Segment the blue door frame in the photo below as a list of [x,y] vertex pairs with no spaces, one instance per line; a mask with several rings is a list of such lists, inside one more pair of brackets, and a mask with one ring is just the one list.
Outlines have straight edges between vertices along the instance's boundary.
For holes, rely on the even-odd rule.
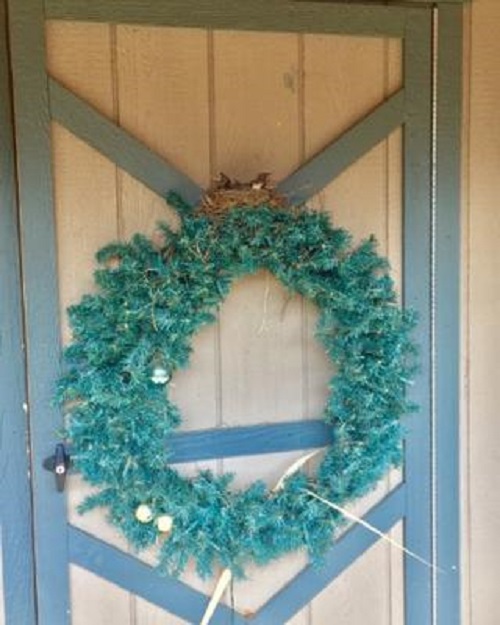
[[0,351],[0,551],[2,559],[5,621],[9,624],[35,623],[35,600],[31,497],[29,475],[30,470],[27,450],[29,437],[27,413],[26,375],[23,348],[24,343],[18,227],[14,146],[7,39],[6,6],[0,1]]
[[[398,37],[404,40],[404,87],[284,182],[281,189],[293,193],[307,179],[309,197],[400,124],[404,129],[404,302],[420,314],[418,337],[423,367],[412,397],[422,408],[409,422],[406,443],[404,482],[368,513],[368,520],[385,532],[403,517],[406,546],[437,566],[442,573],[405,558],[405,608],[407,625],[459,625],[458,401],[461,36],[461,2],[393,6],[300,2],[237,2],[233,0],[186,0],[179,2],[76,0],[9,0],[9,33],[18,167],[14,175],[12,149],[1,164],[10,179],[1,186],[9,210],[1,213],[2,262],[8,263],[10,281],[0,284],[10,297],[7,318],[13,340],[0,353],[2,397],[7,397],[17,427],[11,429],[6,484],[19,499],[24,523],[3,504],[8,497],[2,488],[2,529],[8,624],[62,625],[70,621],[68,563],[75,563],[195,623],[206,605],[207,598],[176,580],[160,578],[150,567],[67,524],[65,498],[55,491],[53,477],[42,469],[42,460],[52,453],[61,416],[50,405],[60,366],[60,349],[49,121],[56,119],[161,195],[174,186],[192,198],[200,191],[183,175],[46,75],[43,25],[46,18],[91,20],[303,32],[329,32]],[[220,606],[212,623],[275,625],[285,622],[377,540],[361,527],[354,527],[333,547],[320,571],[308,567],[266,604],[251,620],[236,615],[231,622],[228,609]],[[16,181],[18,205],[22,226],[20,237],[24,287],[22,305],[14,191]],[[31,513],[25,443],[28,433],[31,441],[33,517]],[[0,52],[0,89],[8,93],[7,49]],[[14,576],[15,547],[22,538],[25,549],[18,579]],[[12,125],[8,108],[1,109],[0,130],[10,137]],[[22,356],[22,311],[24,315],[26,358]],[[29,403],[29,432],[21,405]],[[222,454],[214,433],[214,456]]]

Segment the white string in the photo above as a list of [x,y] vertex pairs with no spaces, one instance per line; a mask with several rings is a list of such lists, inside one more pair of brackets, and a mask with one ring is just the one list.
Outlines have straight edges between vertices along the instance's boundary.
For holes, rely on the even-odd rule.
[[314,498],[320,501],[329,507],[339,512],[350,520],[364,527],[404,553],[428,567],[432,570],[438,572],[444,572],[443,570],[429,562],[394,539],[363,519],[357,516],[340,506],[318,495],[312,491],[306,489],[305,492]]

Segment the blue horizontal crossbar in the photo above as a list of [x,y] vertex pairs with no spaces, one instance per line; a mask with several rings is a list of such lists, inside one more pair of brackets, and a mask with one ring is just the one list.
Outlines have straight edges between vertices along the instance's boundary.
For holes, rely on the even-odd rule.
[[[69,525],[69,552],[71,562],[190,622],[199,622],[210,599],[181,581],[170,576],[161,576],[155,569],[134,557],[75,527]],[[378,536],[359,525],[355,525],[342,536],[327,553],[322,566],[308,565],[280,591],[275,595],[252,617],[248,619],[236,613],[232,613],[228,607],[219,605],[211,623],[215,625],[251,625],[273,625],[286,622],[328,585],[378,540]],[[365,520],[386,534],[404,514],[405,488],[404,483],[390,493],[365,516]]]
[[176,463],[210,459],[284,452],[321,447],[331,444],[333,439],[332,428],[319,419],[310,421],[225,428],[211,429],[175,434],[167,443],[170,453],[169,462]]
[[[172,434],[166,441],[169,464],[177,464],[202,460],[277,453],[318,448],[330,445],[333,440],[333,432],[331,427],[321,420],[310,421],[210,429]],[[71,445],[66,449],[71,457],[72,452]]]

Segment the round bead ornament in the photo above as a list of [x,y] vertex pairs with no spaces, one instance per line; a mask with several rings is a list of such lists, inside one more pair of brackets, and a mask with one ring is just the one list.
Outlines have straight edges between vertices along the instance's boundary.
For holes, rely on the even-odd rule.
[[153,519],[153,511],[149,506],[145,504],[140,504],[137,508],[135,512],[135,518],[141,523],[150,523]]
[[164,368],[160,367],[154,367],[152,374],[151,379],[154,384],[163,385],[167,384],[169,382],[170,378],[169,374]]
[[[113,243],[96,254],[101,266],[94,276],[99,290],[68,310],[74,339],[66,351],[67,373],[59,382],[59,400],[71,413],[66,435],[71,441],[75,468],[98,490],[80,505],[81,512],[100,506],[107,509],[109,518],[138,550],[157,544],[159,568],[177,575],[194,559],[200,576],[209,576],[219,567],[228,568],[236,575],[243,575],[248,564],[264,565],[294,550],[306,550],[313,560],[320,560],[344,521],[340,513],[321,502],[321,498],[342,507],[366,494],[402,457],[402,418],[411,408],[405,390],[414,370],[415,350],[411,338],[413,317],[399,307],[386,260],[377,254],[374,238],[352,247],[348,232],[333,227],[325,214],[289,206],[263,183],[249,188],[247,196],[239,196],[233,188],[205,198],[201,207],[193,208],[172,194],[168,202],[180,213],[181,227],[175,231],[162,224],[161,244],[136,234],[129,243]],[[269,271],[288,289],[313,303],[319,312],[316,334],[335,370],[321,418],[333,434],[315,473],[299,470],[285,478],[281,488],[272,490],[259,480],[240,490],[232,485],[232,475],[202,471],[185,478],[170,461],[169,439],[182,423],[181,413],[170,397],[170,376],[180,369],[188,367],[193,337],[205,326],[215,321],[218,309],[238,279],[262,269]],[[160,535],[168,535],[168,540],[158,541]]]
[[163,515],[158,517],[155,521],[157,527],[159,532],[163,533],[167,533],[171,532],[173,526],[173,522],[174,522],[173,518],[167,515]]

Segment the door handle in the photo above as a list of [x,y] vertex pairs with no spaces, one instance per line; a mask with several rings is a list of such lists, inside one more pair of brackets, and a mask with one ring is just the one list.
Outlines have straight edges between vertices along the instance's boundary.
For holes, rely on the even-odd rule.
[[55,447],[55,451],[53,455],[47,458],[43,462],[43,466],[45,469],[54,473],[57,492],[63,492],[65,488],[67,474],[71,465],[71,461],[70,456],[63,443],[57,443]]

